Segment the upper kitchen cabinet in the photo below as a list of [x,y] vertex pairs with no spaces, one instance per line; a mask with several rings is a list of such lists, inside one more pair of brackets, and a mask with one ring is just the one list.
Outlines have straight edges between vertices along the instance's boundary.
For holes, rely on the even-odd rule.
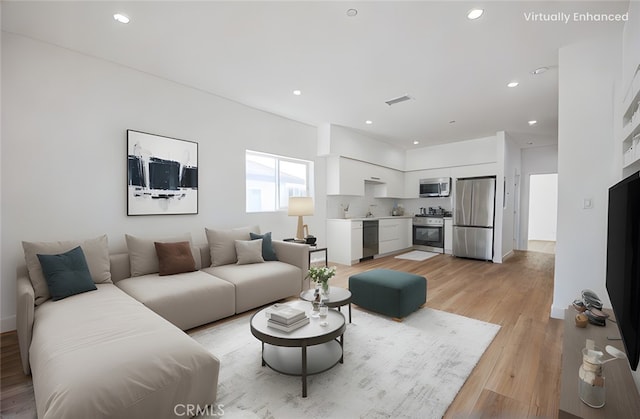
[[403,197],[404,173],[400,171],[360,161],[338,156],[327,156],[327,195],[340,195],[365,196],[365,182],[371,183],[374,187],[374,196],[380,198],[388,197],[393,198],[399,198]]
[[327,184],[327,195],[341,195],[364,196],[364,181],[362,175],[362,171],[364,163],[355,160],[334,156],[328,156],[326,162]]

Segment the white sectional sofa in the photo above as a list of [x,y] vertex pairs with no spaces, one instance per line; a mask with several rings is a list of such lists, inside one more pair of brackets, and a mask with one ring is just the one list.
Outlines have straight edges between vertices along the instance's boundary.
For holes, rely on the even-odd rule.
[[[295,295],[308,286],[305,276],[308,269],[308,249],[306,245],[276,241],[272,242],[278,260],[238,264],[236,255],[220,253],[220,243],[227,252],[234,240],[249,241],[249,232],[258,231],[256,227],[232,230],[207,230],[208,244],[191,247],[196,270],[170,275],[160,275],[149,246],[155,240],[127,237],[129,252],[109,255],[105,236],[81,242],[24,243],[27,266],[18,269],[17,324],[24,373],[32,373],[38,418],[104,418],[175,417],[182,413],[173,409],[177,404],[209,405],[215,403],[219,368],[219,360],[182,331]],[[65,252],[78,245],[84,250],[96,290],[81,293],[56,301],[47,298],[38,277],[42,274],[34,253],[53,254]],[[185,236],[163,241],[189,239]]]

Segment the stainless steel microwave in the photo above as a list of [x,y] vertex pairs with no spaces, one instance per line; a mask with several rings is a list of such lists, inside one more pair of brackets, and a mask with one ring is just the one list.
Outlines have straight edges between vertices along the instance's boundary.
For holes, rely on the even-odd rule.
[[419,182],[419,197],[446,197],[450,196],[450,190],[451,180],[450,176],[445,178],[425,179],[421,179]]

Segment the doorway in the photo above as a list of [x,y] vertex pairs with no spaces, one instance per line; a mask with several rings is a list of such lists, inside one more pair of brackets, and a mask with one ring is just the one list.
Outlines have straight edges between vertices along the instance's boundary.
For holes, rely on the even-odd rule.
[[557,226],[557,214],[558,178],[557,174],[536,174],[530,175],[529,192],[529,209],[528,232],[528,250],[546,253],[555,253]]

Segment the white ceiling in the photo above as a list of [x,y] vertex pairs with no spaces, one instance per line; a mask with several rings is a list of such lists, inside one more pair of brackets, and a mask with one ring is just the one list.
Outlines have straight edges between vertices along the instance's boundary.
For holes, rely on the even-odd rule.
[[[179,1],[42,2],[2,1],[2,29],[115,62],[283,116],[315,125],[328,122],[356,129],[406,149],[488,136],[503,130],[526,146],[557,142],[558,108],[558,48],[587,38],[616,33],[622,30],[622,23],[584,22],[527,22],[526,12],[556,14],[560,12],[625,13],[629,1],[445,1],[253,2]],[[467,20],[466,12],[477,5],[486,10],[478,21]],[[415,99],[389,107],[384,101],[406,94]],[[128,25],[119,24],[111,17],[118,11],[132,18]],[[530,72],[541,65],[551,69],[535,77]],[[355,18],[345,15],[348,8],[359,10]],[[505,86],[512,79],[521,83],[516,89]],[[526,122],[533,119],[540,122],[531,128]],[[299,97],[292,94],[294,88],[303,91]]]

